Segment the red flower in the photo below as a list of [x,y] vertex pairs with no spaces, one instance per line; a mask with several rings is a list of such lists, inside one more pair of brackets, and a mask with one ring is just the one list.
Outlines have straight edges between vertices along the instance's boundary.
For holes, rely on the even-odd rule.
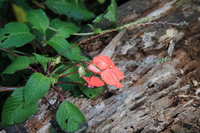
[[107,84],[115,86],[119,88],[122,88],[123,87],[121,83],[118,81],[124,78],[124,76],[122,72],[115,66],[113,62],[110,58],[111,57],[100,55],[98,56],[93,58],[92,64],[89,64],[94,66],[94,69],[93,67],[89,67],[89,70],[95,73],[95,72],[98,68],[103,71],[98,72],[101,76],[101,77]]
[[89,77],[82,77],[88,84],[88,88],[98,87],[103,86],[104,86],[104,82],[97,77],[93,76]]
[[100,69],[99,69],[93,64],[89,64],[88,69],[94,73],[99,74],[101,72]]

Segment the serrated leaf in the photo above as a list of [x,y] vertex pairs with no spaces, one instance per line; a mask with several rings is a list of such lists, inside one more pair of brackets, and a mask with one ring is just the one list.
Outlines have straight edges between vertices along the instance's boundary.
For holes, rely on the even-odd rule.
[[76,106],[71,103],[67,101],[63,101],[63,102],[59,107],[57,111],[56,116],[57,121],[61,128],[67,132],[68,132],[72,133],[76,131],[80,128],[86,123],[86,120],[84,116],[81,112]]
[[[89,59],[85,57],[80,54],[80,49],[79,47],[75,47],[67,51],[66,51],[68,48],[69,49],[71,47],[72,47],[64,38],[58,37],[54,37],[52,38],[48,41],[46,42],[50,45],[56,50],[59,54],[63,52],[62,56],[66,57],[67,58],[72,61],[76,61],[79,62],[86,59]],[[66,52],[65,51],[64,53],[65,50]]]
[[[59,54],[70,48],[70,46],[68,42],[64,38],[58,37],[53,37],[48,41],[46,42],[53,47]],[[70,50],[62,54],[63,56],[69,58],[69,59],[72,58],[72,54]]]
[[45,56],[34,53],[33,53],[36,57],[38,61],[42,66],[45,72],[47,69],[47,62],[51,61],[51,58],[45,57]]
[[32,103],[25,108],[23,108],[24,97],[23,96],[23,87],[16,89],[9,97],[6,101],[3,107],[2,113],[1,115],[2,121],[2,125],[3,127],[17,123],[23,122],[23,121],[27,119],[37,111],[38,107],[37,103],[35,102]]
[[20,57],[16,57],[18,58],[8,66],[2,73],[3,74],[12,74],[16,72],[17,71],[25,69],[29,67],[30,62],[28,57],[24,56],[18,56]]
[[117,5],[115,1],[116,0],[111,0],[111,4],[108,6],[107,11],[107,13],[103,16],[111,22],[113,22],[117,24]]
[[50,79],[47,77],[39,73],[33,73],[28,80],[25,87],[24,88],[24,99],[25,97],[24,107],[25,107],[30,104],[37,101],[44,96],[49,89],[50,87]]
[[37,63],[38,61],[38,59],[34,56],[30,57],[28,57],[28,58],[30,62],[30,64]]
[[79,3],[78,7],[75,2],[73,1],[75,0],[65,0],[59,1],[51,0],[47,0],[45,3],[49,9],[53,11],[53,12],[61,15],[65,15],[69,17],[69,18],[73,18],[74,20],[79,21],[85,19],[83,20],[88,20],[94,17],[94,14],[86,9],[82,7],[85,7],[79,4],[83,4],[84,3]]
[[33,26],[33,28],[37,29],[39,31],[43,34],[45,34],[45,32],[49,26],[49,20],[47,16],[46,15],[43,10],[39,9],[35,10],[32,10],[28,12],[27,17],[27,18],[29,21]]
[[67,38],[71,35],[70,34],[78,32],[80,29],[79,27],[74,24],[70,22],[64,22],[56,18],[57,19],[52,20],[50,24],[51,27],[57,30],[56,35],[56,36],[60,37]]
[[103,87],[93,88],[88,88],[88,87],[83,85],[79,85],[80,89],[87,97],[91,99],[99,95],[103,89]]
[[0,47],[5,48],[14,47],[12,46],[19,47],[20,47],[33,40],[35,36],[31,34],[29,29],[25,24],[16,22],[13,22],[6,24],[5,27],[6,28],[0,29]]

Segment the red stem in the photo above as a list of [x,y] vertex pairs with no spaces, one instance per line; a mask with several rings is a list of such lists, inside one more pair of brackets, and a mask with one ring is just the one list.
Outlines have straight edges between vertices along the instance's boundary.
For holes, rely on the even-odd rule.
[[[42,52],[41,48],[40,48],[35,44],[30,42],[28,42],[36,48],[40,50]],[[36,53],[36,49],[35,50],[34,52]]]
[[55,87],[51,86],[58,94],[60,97],[62,101],[64,101],[64,97],[62,95]]
[[71,82],[59,81],[55,84],[62,83],[67,83],[77,85],[77,83]]
[[74,73],[78,73],[78,71],[75,71],[61,76],[58,77],[61,78]]
[[84,61],[81,61],[81,62],[73,64],[72,66],[68,67],[59,73],[59,76],[61,74],[70,68],[81,63],[90,64]]
[[33,70],[31,71],[38,72],[36,70],[29,66],[28,69]]

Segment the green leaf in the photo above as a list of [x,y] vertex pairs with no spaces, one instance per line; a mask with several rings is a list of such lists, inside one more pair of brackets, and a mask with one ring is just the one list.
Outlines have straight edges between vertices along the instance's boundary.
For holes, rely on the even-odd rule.
[[76,106],[71,103],[67,101],[62,101],[64,102],[60,105],[58,111],[57,109],[56,117],[57,121],[61,128],[67,132],[68,132],[72,133],[76,131],[80,128],[82,128],[82,126],[86,124],[86,120],[84,116],[81,112]]
[[37,101],[44,96],[49,89],[50,87],[50,79],[47,77],[39,73],[33,73],[28,80],[24,89],[24,99],[25,97],[24,107],[25,107],[30,104]]
[[99,34],[103,32],[102,31],[101,28],[95,28],[94,31],[95,34]]
[[2,73],[3,74],[11,74],[15,73],[15,72],[20,70],[27,69],[29,66],[30,62],[28,57],[24,56],[18,56],[20,57],[16,57],[18,58],[8,66]]
[[27,17],[27,18],[29,21],[33,26],[33,28],[37,29],[38,30],[43,34],[45,34],[45,32],[49,26],[49,20],[47,16],[46,15],[43,10],[39,9],[35,10],[32,10],[28,12]]
[[[46,42],[50,45],[60,54],[61,53],[64,52],[64,53],[61,55],[67,58],[72,61],[76,61],[79,62],[86,59],[89,59],[81,55],[80,48],[78,46],[71,49],[67,51],[66,51],[68,49],[72,47],[64,38],[58,37],[57,38],[56,36],[52,38],[48,41]],[[67,52],[65,52],[63,51],[65,51]]]
[[[70,48],[70,44],[63,38],[59,37],[53,37],[48,41],[46,42],[53,47],[59,54]],[[63,56],[69,58],[69,59],[72,58],[73,60],[73,55],[70,50],[62,54]]]
[[5,48],[14,47],[12,46],[19,47],[20,47],[33,40],[35,36],[31,34],[29,28],[24,24],[22,23],[13,22],[6,24],[5,27],[6,28],[0,29],[0,47]]
[[64,0],[60,1],[60,0],[59,1],[53,0],[47,0],[45,3],[49,9],[53,11],[53,12],[61,15],[65,15],[69,17],[69,18],[73,18],[74,20],[79,21],[85,19],[83,20],[88,20],[94,17],[94,14],[86,9],[85,8],[82,2],[81,1],[77,7],[76,1],[75,3],[74,0]]
[[91,99],[99,95],[103,89],[103,87],[93,88],[88,88],[88,87],[83,85],[79,85],[79,86],[81,90],[87,97]]
[[28,57],[28,58],[30,62],[30,64],[37,63],[38,61],[38,59],[34,56],[30,57]]
[[107,13],[103,16],[111,22],[114,22],[115,24],[119,23],[117,21],[117,5],[115,1],[116,0],[111,0],[111,4],[108,6],[107,11]]
[[55,19],[51,21],[50,26],[55,29],[57,30],[56,35],[56,36],[60,37],[67,38],[71,35],[70,34],[78,32],[80,29],[79,27],[74,24],[70,22],[64,22],[58,19]]
[[47,69],[47,64],[50,60],[51,61],[52,58],[45,57],[45,56],[34,53],[33,53],[36,57],[38,61],[42,66],[45,72]]
[[92,22],[93,23],[100,23],[102,21],[104,14],[101,14],[97,16]]
[[16,89],[9,97],[6,101],[3,107],[2,113],[1,115],[2,121],[2,125],[3,127],[17,123],[23,122],[23,121],[27,119],[37,111],[38,107],[37,103],[35,102],[32,103],[25,108],[23,108],[24,97],[23,96],[23,87]]

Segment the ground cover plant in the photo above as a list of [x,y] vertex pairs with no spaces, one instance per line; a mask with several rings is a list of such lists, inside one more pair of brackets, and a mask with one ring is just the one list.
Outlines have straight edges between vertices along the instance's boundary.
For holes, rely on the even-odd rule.
[[[57,122],[64,131],[69,132],[74,132],[78,130],[80,126],[87,123],[85,117],[77,107],[64,99],[61,93],[57,90],[55,86],[58,85],[62,86],[63,90],[70,90],[73,94],[74,97],[82,97],[82,95],[89,98],[93,98],[99,95],[102,90],[104,85],[106,84],[122,88],[123,86],[120,82],[124,77],[123,73],[117,68],[109,56],[103,55],[99,55],[91,59],[82,55],[79,46],[83,42],[113,31],[119,31],[122,29],[136,25],[157,24],[155,23],[140,23],[150,18],[118,27],[117,20],[117,7],[115,0],[111,0],[111,3],[105,12],[95,18],[94,14],[86,9],[83,2],[75,0],[64,0],[60,1],[54,0],[46,0],[43,4],[37,3],[39,7],[41,6],[45,6],[55,14],[66,15],[69,21],[62,21],[60,18],[50,19],[43,9],[32,9],[28,12],[24,11],[22,7],[27,7],[27,4],[23,5],[20,3],[12,4],[14,10],[16,10],[16,17],[19,22],[10,22],[4,25],[0,30],[0,45],[1,55],[11,60],[11,63],[2,71],[1,76],[6,78],[7,75],[12,75],[17,73],[27,80],[25,84],[18,88],[14,89],[13,93],[8,98],[4,104],[1,116],[2,127],[25,121],[38,110],[38,106],[37,101],[43,97],[51,87],[58,93],[62,102],[57,110],[56,115]],[[82,33],[78,33],[81,28],[74,23],[83,19],[86,20],[94,19],[93,23],[99,24],[104,17],[116,25],[114,28],[103,32],[100,28],[89,25],[93,30],[93,32],[87,34],[98,34],[82,41],[78,43],[69,43],[68,40],[71,35],[82,35]],[[185,23],[175,24],[176,25],[184,24]]]
[[[35,9],[28,12],[24,11],[20,4],[12,4],[17,13],[21,12],[22,16],[15,14],[19,22],[13,22],[7,23],[4,27],[0,29],[0,37],[1,39],[0,48],[3,54],[13,61],[11,64],[7,66],[5,70],[0,74],[3,76],[7,74],[13,74],[20,71],[20,74],[24,76],[29,75],[27,81],[24,86],[16,89],[13,92],[8,98],[4,104],[2,112],[2,127],[22,122],[28,118],[36,112],[38,108],[37,101],[43,97],[51,87],[58,93],[62,102],[57,111],[56,116],[57,121],[62,129],[68,132],[73,132],[78,130],[79,126],[86,123],[85,117],[77,107],[64,99],[62,95],[55,87],[56,84],[68,84],[62,87],[65,90],[71,90],[74,96],[79,97],[81,93],[89,98],[93,98],[100,94],[105,83],[121,87],[123,85],[118,81],[123,78],[123,73],[117,68],[109,57],[101,55],[99,57],[95,57],[92,62],[90,61],[84,61],[89,59],[81,54],[80,48],[75,44],[67,41],[71,34],[76,33],[81,29],[72,22],[64,22],[58,18],[50,20],[46,14],[42,9]],[[78,22],[82,19],[87,20],[94,18],[94,14],[86,9],[83,3],[78,1],[64,1],[47,0],[43,4],[56,13],[67,15],[68,18]],[[115,1],[113,0],[106,13],[101,15],[100,19],[95,21],[95,23],[99,23],[103,17],[108,18],[112,21],[116,21],[116,15],[110,19],[111,12],[116,12],[117,7]],[[26,45],[29,45],[29,50],[23,51],[17,49]],[[93,32],[96,33],[101,33],[100,29]],[[114,78],[115,80],[111,83],[109,78]],[[89,69],[86,68],[89,64]],[[26,70],[27,74],[23,72]]]

